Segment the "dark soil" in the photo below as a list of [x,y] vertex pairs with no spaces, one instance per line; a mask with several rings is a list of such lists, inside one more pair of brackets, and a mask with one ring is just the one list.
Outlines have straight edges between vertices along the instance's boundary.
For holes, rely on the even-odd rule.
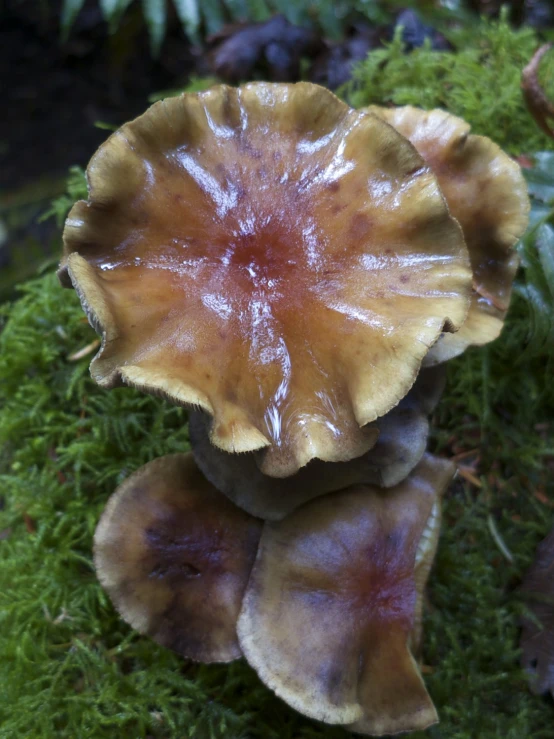
[[69,166],[76,164],[84,166],[109,132],[94,125],[98,122],[119,125],[144,111],[148,105],[148,95],[155,91],[185,85],[198,60],[175,17],[170,16],[168,30],[159,58],[153,60],[139,3],[128,9],[117,31],[111,34],[101,15],[98,0],[87,0],[66,42],[62,42],[60,30],[60,0],[6,0],[0,11],[0,89],[2,93],[2,114],[0,118],[0,302],[15,295],[15,284],[31,276],[45,259],[55,258],[59,247],[59,232],[53,219],[40,223],[39,216],[47,209],[52,198],[62,193]]
[[106,131],[94,127],[96,120],[119,125],[147,108],[149,93],[185,82],[196,62],[189,45],[176,19],[172,18],[159,60],[152,59],[139,5],[130,8],[116,33],[110,36],[106,23],[102,19],[97,0],[86,3],[66,43],[60,42],[59,3],[49,2],[46,12],[37,0],[8,0],[2,12],[0,31],[0,86],[2,93],[4,115],[0,116],[0,191],[11,191],[44,175],[63,175],[71,164],[84,164],[106,136]]

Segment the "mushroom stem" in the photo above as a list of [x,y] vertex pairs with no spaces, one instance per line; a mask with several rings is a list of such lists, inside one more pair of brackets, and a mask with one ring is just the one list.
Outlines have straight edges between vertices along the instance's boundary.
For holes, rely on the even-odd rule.
[[279,520],[304,503],[313,498],[357,484],[369,484],[392,488],[409,474],[425,453],[429,429],[427,415],[432,412],[443,390],[445,374],[441,367],[422,370],[413,388],[395,408],[375,423],[379,436],[376,444],[368,452],[347,462],[328,462],[313,460],[295,474],[286,478],[269,477],[260,470],[258,454],[228,454],[210,442],[210,420],[208,415],[198,411],[191,411],[189,418],[190,439],[195,460],[207,479],[236,504],[252,515],[268,520]]

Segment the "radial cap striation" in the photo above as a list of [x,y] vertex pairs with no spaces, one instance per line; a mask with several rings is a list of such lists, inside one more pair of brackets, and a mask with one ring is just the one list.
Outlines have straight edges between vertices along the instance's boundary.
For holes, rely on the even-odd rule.
[[108,387],[122,381],[202,409],[213,416],[211,442],[228,453],[265,449],[262,472],[277,477],[290,475],[314,458],[337,462],[361,455],[376,442],[376,430],[362,427],[388,412],[409,390],[425,355],[443,330],[457,330],[467,315],[471,282],[468,255],[459,226],[449,213],[435,177],[408,141],[376,116],[352,110],[326,90],[310,83],[286,84],[254,83],[238,88],[219,86],[206,92],[166,99],[114,133],[92,158],[88,168],[89,200],[78,202],[69,214],[64,233],[65,252],[59,274],[64,284],[69,276],[94,326],[103,333],[102,345],[90,368],[97,383]]
[[407,479],[389,491],[370,486],[358,486],[310,501],[279,523],[265,524],[238,624],[238,634],[244,654],[266,684],[298,711],[318,720],[345,725],[362,733],[381,734],[422,729],[438,720],[410,648],[419,640],[422,594],[436,544],[439,500],[453,476],[453,465],[427,454]]

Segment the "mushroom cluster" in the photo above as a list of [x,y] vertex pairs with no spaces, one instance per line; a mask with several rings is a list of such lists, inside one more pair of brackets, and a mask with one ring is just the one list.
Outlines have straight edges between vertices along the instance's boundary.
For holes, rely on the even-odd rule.
[[438,719],[415,660],[421,644],[423,593],[437,545],[441,497],[453,475],[453,464],[426,453],[430,416],[443,390],[445,360],[497,337],[506,314],[517,261],[513,247],[526,226],[528,201],[519,167],[490,140],[470,134],[468,124],[442,111],[423,112],[414,108],[354,110],[318,85],[254,83],[237,88],[223,87],[163,100],[113,134],[92,158],[87,171],[89,199],[75,204],[66,221],[60,281],[76,290],[90,322],[103,339],[91,366],[92,377],[104,388],[126,383],[189,407],[191,452],[155,459],[129,477],[111,497],[94,536],[97,575],[123,618],[141,632],[192,660],[224,662],[244,656],[273,691],[302,714],[361,733],[376,735],[425,728]]

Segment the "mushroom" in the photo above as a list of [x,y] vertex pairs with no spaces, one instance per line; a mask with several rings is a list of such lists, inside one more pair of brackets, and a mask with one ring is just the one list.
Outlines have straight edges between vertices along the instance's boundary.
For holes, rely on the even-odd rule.
[[301,713],[327,723],[347,725],[353,730],[372,735],[422,729],[438,720],[410,648],[419,640],[422,593],[436,544],[439,499],[453,476],[453,464],[427,454],[408,478],[392,489],[384,490],[371,486],[357,486],[310,501],[280,522],[265,524],[238,623],[239,641],[247,660],[274,692]]
[[411,388],[426,353],[443,331],[454,331],[464,323],[469,303],[471,270],[461,230],[448,211],[435,177],[408,141],[375,115],[352,110],[327,90],[309,83],[287,84],[254,83],[236,89],[223,86],[158,102],[140,117],[117,130],[94,155],[87,170],[89,200],[76,202],[66,222],[60,280],[75,287],[92,325],[102,334],[101,349],[90,365],[93,378],[104,388],[123,382],[200,409],[213,417],[209,440],[225,452],[257,452],[262,473],[277,477],[292,475],[311,460],[346,461],[364,454],[376,441],[378,430],[370,424],[396,406]]
[[473,273],[473,291],[470,310],[466,322],[456,334],[444,334],[427,355],[426,364],[445,361],[461,353],[470,345],[483,345],[497,338],[501,331],[509,305],[513,279],[518,266],[518,259],[514,246],[526,229],[530,207],[526,184],[518,164],[488,138],[470,134],[470,125],[463,120],[442,110],[426,111],[410,106],[389,109],[373,106],[366,109],[379,116],[408,138],[432,169],[445,196],[451,212],[461,225],[469,252]]
[[522,629],[520,641],[522,667],[527,671],[531,691],[536,694],[550,693],[554,699],[554,527],[545,539],[539,544],[534,561],[524,576],[519,592],[527,606],[529,612],[519,619]]
[[376,422],[379,437],[375,446],[363,455],[347,462],[328,462],[313,460],[291,477],[273,478],[263,474],[257,463],[257,453],[231,454],[215,447],[209,440],[210,418],[200,410],[189,413],[189,426],[191,446],[198,466],[209,481],[238,505],[251,514],[267,520],[278,520],[312,498],[356,484],[364,483],[387,487],[394,486],[406,477],[420,460],[426,449],[429,427],[427,416],[432,412],[442,393],[445,377],[442,366],[422,370],[410,392],[396,407]]
[[197,468],[191,454],[176,454],[159,458],[145,465],[128,478],[110,498],[96,531],[94,541],[94,559],[98,578],[121,615],[133,628],[183,656],[202,662],[228,662],[241,656],[236,634],[236,623],[261,534],[261,523],[239,509],[207,482]]

